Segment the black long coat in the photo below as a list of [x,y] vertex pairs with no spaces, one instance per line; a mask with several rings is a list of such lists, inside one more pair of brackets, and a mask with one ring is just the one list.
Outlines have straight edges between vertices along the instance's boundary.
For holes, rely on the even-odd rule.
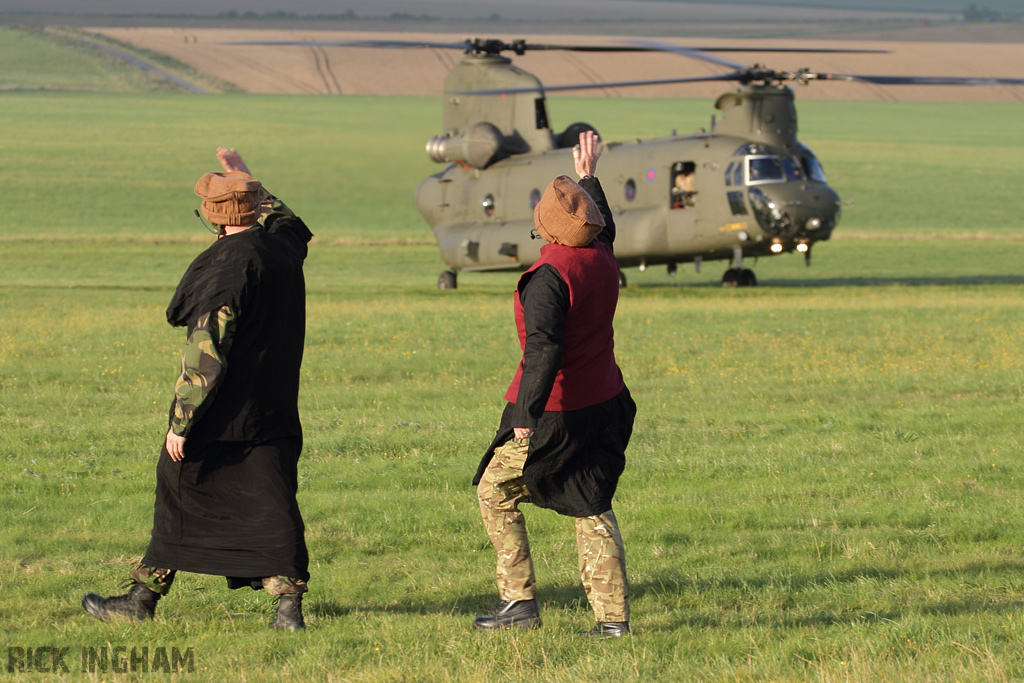
[[266,224],[218,240],[194,260],[180,282],[168,310],[168,322],[193,328],[199,316],[227,305],[237,314],[237,326],[227,358],[224,379],[211,398],[212,404],[198,417],[185,443],[185,460],[175,463],[163,449],[158,462],[153,532],[143,565],[226,576],[231,586],[259,585],[259,578],[279,575],[308,580],[308,555],[304,540],[304,525],[296,499],[298,461],[301,450],[301,429],[297,403],[305,324],[305,288],[302,267],[311,233],[299,218],[276,216]]

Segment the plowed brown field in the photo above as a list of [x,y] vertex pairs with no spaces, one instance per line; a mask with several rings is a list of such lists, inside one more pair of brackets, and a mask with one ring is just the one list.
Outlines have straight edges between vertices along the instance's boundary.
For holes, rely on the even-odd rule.
[[[460,41],[466,36],[447,34],[245,30],[189,28],[91,28],[95,32],[169,56],[251,93],[395,94],[440,95],[446,70],[462,56],[459,51],[430,48],[399,49],[305,46],[229,45],[230,41],[338,41],[380,39]],[[878,49],[889,51],[885,54],[717,53],[734,62],[794,70],[805,66],[819,72],[860,74],[1021,78],[1024,74],[1024,42],[969,42],[943,41],[939,41],[800,39],[795,40],[663,39],[672,43],[696,48],[702,45],[733,46]],[[533,52],[514,58],[517,65],[539,77],[547,85],[703,76],[725,72],[722,67],[672,54],[660,53],[625,54],[556,52]],[[1024,101],[1024,87],[877,86],[859,83],[816,82],[800,92],[801,98],[916,101]],[[721,82],[579,91],[581,95],[620,97],[714,97],[726,88]],[[543,35],[539,37],[519,36],[535,43],[619,44],[624,38]],[[949,31],[948,38],[962,37],[963,32]]]

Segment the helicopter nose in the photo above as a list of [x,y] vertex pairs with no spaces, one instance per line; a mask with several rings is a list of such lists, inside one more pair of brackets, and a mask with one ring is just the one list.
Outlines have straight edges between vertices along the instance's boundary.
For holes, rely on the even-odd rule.
[[824,228],[829,229],[835,226],[838,220],[841,204],[838,194],[827,185],[813,190],[808,189],[808,196],[798,205],[794,207],[798,222],[804,231],[814,233],[820,231]]
[[766,234],[772,237],[786,239],[801,235],[826,237],[838,221],[840,202],[837,193],[826,185],[809,186],[805,185],[791,186],[781,185],[773,188],[751,187],[749,193],[750,205],[759,225]]
[[809,233],[830,232],[838,223],[842,203],[838,194],[830,186],[822,185],[812,189],[808,187],[809,199],[806,206],[802,207],[801,216],[803,230]]

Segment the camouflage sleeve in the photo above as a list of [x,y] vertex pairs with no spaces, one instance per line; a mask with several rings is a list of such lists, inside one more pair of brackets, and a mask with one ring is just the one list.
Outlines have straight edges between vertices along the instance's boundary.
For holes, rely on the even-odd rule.
[[175,397],[170,422],[171,431],[180,436],[187,436],[192,427],[205,409],[210,404],[227,368],[227,358],[233,339],[237,316],[227,305],[217,310],[200,316],[192,329],[182,350],[181,363],[181,373],[175,382]]
[[293,211],[277,197],[269,192],[264,188],[260,189],[261,208],[260,206],[261,214],[260,219],[268,229],[275,220],[284,217],[296,217]]

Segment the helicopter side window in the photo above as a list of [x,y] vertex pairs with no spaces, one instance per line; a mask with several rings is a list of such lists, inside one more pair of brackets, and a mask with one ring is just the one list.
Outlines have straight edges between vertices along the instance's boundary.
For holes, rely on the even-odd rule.
[[806,156],[801,159],[805,173],[810,180],[824,183],[826,180],[823,168],[817,158],[812,156]]
[[695,162],[678,162],[672,165],[672,182],[670,193],[673,209],[681,209],[694,206],[694,197],[696,193],[694,184]]
[[531,191],[530,196],[530,208],[532,212],[535,209],[541,198],[541,194],[539,190],[535,188]]
[[737,163],[733,172],[732,184],[738,186],[743,185],[743,175],[744,165],[740,163]]
[[538,130],[548,128],[548,116],[546,106],[545,98],[541,97],[537,97],[535,103],[536,127]]
[[802,181],[804,178],[804,174],[799,161],[795,158],[787,157],[782,159],[782,165],[787,181]]
[[772,156],[761,156],[759,157],[748,157],[747,162],[747,184],[757,184],[773,182],[781,182],[785,180],[783,169],[779,158]]

